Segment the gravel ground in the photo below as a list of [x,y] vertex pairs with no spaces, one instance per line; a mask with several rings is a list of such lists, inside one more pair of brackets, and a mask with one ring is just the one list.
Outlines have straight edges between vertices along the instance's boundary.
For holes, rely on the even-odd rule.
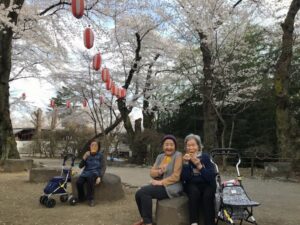
[[[42,224],[46,225],[61,224],[69,225],[82,224],[123,225],[131,225],[138,217],[137,209],[134,200],[135,187],[140,186],[150,181],[149,172],[149,168],[108,167],[107,172],[116,174],[120,176],[123,183],[128,184],[124,186],[126,197],[122,200],[114,202],[105,202],[97,205],[93,208],[89,207],[85,204],[81,204],[74,207],[58,202],[54,209],[48,209],[40,205],[38,201],[45,184],[36,184],[28,182],[28,172],[16,173],[0,173],[0,224],[6,225],[15,224]],[[252,199],[263,204],[254,210],[254,214],[260,225],[300,225],[300,183],[283,182],[274,180],[263,180],[259,178],[244,178],[244,185],[247,192]],[[55,166],[60,165],[61,160],[34,160],[38,163],[41,162],[46,165],[51,166]]]

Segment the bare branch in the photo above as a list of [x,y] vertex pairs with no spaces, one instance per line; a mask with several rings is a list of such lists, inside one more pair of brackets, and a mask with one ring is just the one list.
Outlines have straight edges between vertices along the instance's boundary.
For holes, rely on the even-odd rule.
[[133,65],[132,65],[130,70],[124,86],[123,87],[127,90],[131,82],[132,78],[134,74],[137,70],[138,68],[138,64],[142,58],[140,55],[141,47],[141,41],[142,41],[139,33],[136,33],[135,35],[136,37],[137,45],[135,53],[135,57]]
[[[60,0],[59,2],[50,6],[44,10],[40,13],[39,14],[40,16],[44,15],[51,10],[59,6],[70,5],[72,4],[69,2],[65,2],[67,1]],[[89,10],[93,9],[95,5],[100,1],[98,0],[96,0],[90,7],[86,7],[85,10],[89,11]],[[57,9],[49,15],[52,15],[56,13],[58,11],[62,9],[65,9],[63,8],[59,8]]]
[[233,6],[233,8],[237,7],[242,1],[243,0],[238,0]]
[[59,6],[64,5],[71,5],[71,3],[60,0],[59,2],[50,6],[44,10],[40,13],[38,14],[41,16],[45,14],[49,11]]
[[41,62],[36,62],[34,63],[33,63],[29,65],[25,66],[22,68],[20,70],[13,78],[9,79],[9,82],[24,78],[31,78],[35,77],[34,75],[32,76],[20,77],[20,76],[24,70],[25,70],[30,67],[34,67],[32,66],[43,63]]

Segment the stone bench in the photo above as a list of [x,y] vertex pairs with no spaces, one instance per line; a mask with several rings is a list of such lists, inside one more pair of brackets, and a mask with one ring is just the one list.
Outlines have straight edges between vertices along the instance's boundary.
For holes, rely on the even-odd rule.
[[[170,199],[166,199],[157,201],[156,208],[155,219],[156,217],[156,225],[190,225],[189,220],[188,200],[187,196],[184,195],[182,196]],[[200,210],[200,218],[199,225],[204,225],[203,221],[202,220],[203,216]]]
[[[96,202],[107,201],[113,201],[121,199],[125,196],[123,188],[120,177],[116,175],[108,173],[105,173],[105,174],[100,184],[96,186],[95,191],[95,200]],[[77,197],[78,196],[76,184],[77,179],[78,181],[79,175],[75,175],[72,179],[71,184],[72,182],[72,188],[73,196]]]
[[5,160],[1,160],[0,165],[2,168],[3,172],[19,172],[26,171],[30,170],[33,166],[33,160],[31,159],[7,159]]
[[42,167],[40,168],[32,168],[29,172],[29,181],[32,182],[48,182],[52,177],[56,176],[60,176],[62,168],[60,167]]
[[[170,199],[166,199],[157,201],[156,207],[155,218],[155,225],[190,225],[189,220],[188,199],[189,198],[185,195],[182,196]],[[199,225],[204,225],[202,209],[200,207],[199,214]],[[218,225],[225,225],[227,224],[219,220]]]

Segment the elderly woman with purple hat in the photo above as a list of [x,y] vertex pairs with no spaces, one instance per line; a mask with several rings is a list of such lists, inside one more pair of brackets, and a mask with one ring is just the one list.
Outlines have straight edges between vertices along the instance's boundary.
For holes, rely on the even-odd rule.
[[182,167],[182,154],[176,150],[176,138],[172,135],[165,135],[162,140],[163,153],[158,155],[154,164],[150,171],[150,175],[153,179],[150,184],[142,187],[137,191],[135,197],[138,208],[141,218],[142,219],[137,222],[133,225],[152,225],[152,199],[156,199],[160,200],[180,196],[183,190],[180,180],[181,171]]

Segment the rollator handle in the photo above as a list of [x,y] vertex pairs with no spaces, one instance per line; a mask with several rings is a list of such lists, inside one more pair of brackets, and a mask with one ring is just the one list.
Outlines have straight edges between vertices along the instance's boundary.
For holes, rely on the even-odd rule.
[[75,155],[71,153],[68,153],[68,154],[64,156],[63,165],[64,167],[66,165],[66,161],[68,161],[68,159],[71,159],[71,165],[73,168],[74,164],[74,163],[76,159]]
[[238,150],[237,149],[229,148],[214,148],[216,149],[212,149],[210,152],[211,157],[214,158],[216,156],[224,155],[225,156],[235,156],[239,158],[240,160],[240,155]]

